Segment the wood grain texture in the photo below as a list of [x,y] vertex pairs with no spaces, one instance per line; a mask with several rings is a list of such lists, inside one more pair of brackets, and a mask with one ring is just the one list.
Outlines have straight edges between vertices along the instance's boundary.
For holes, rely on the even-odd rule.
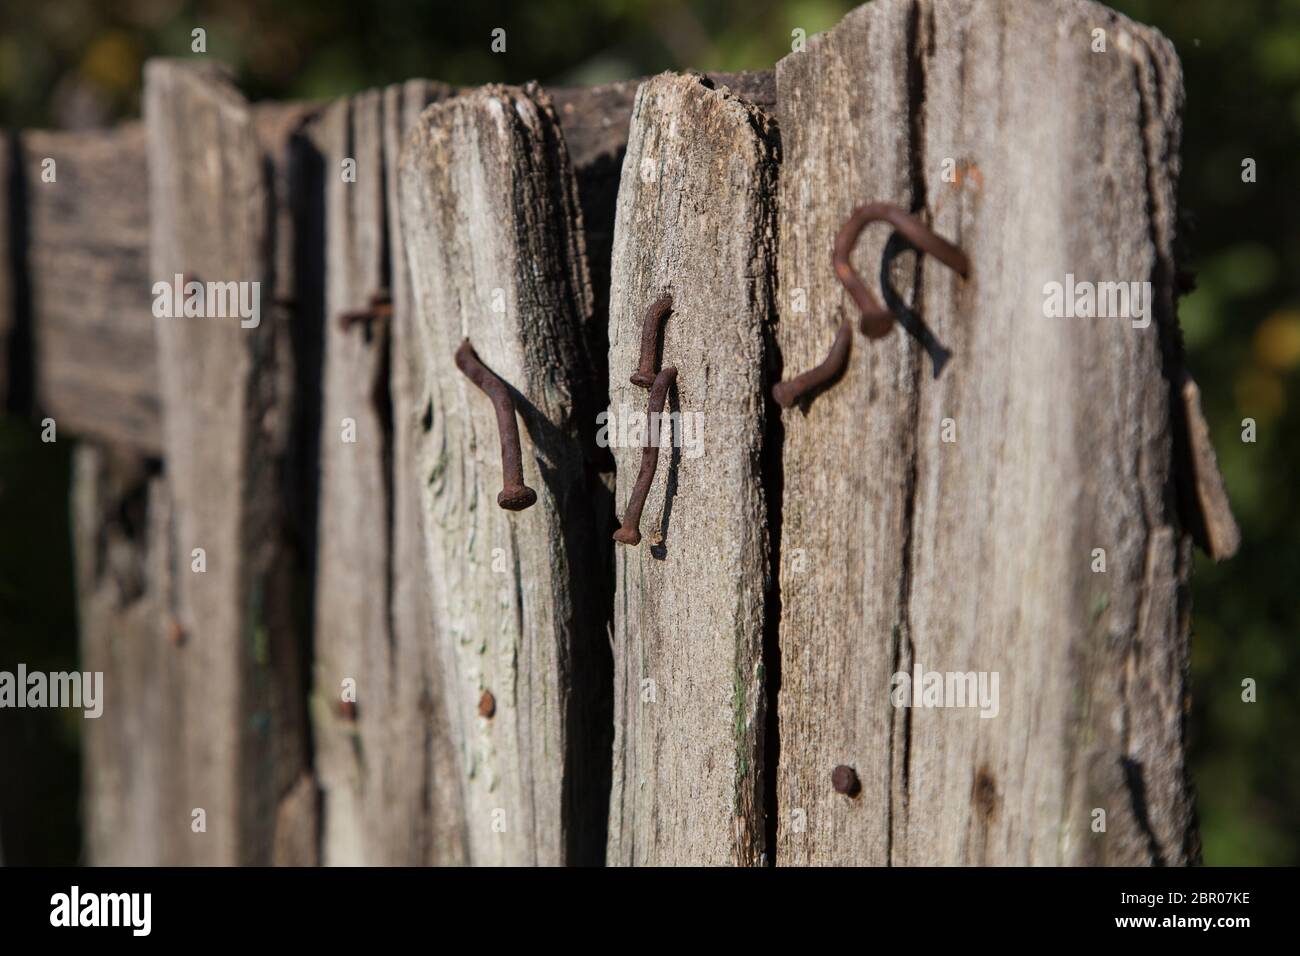
[[174,568],[170,503],[164,478],[135,453],[83,442],[74,451],[72,516],[82,670],[103,673],[104,703],[101,717],[84,722],[83,803],[86,858],[93,865],[155,865],[161,860],[188,860],[189,809],[178,804],[168,782],[169,761],[183,745],[174,715],[184,710],[181,653],[172,640],[170,606]]
[[[434,623],[428,591],[413,440],[424,405],[405,262],[389,255],[396,199],[396,152],[422,107],[449,91],[420,80],[401,86],[372,91],[332,103],[309,134],[321,151],[326,188],[326,279],[315,632],[315,690],[312,703],[316,764],[323,794],[322,862],[326,864],[417,865],[460,862],[464,854],[453,746],[447,731],[440,675],[434,667]],[[338,318],[344,311],[362,309],[382,290],[392,290],[394,314],[342,327]],[[342,708],[344,681],[352,681],[356,708]],[[355,177],[345,178],[343,163],[355,163]]]
[[[324,343],[315,632],[315,690],[312,702],[316,770],[322,790],[322,861],[325,865],[383,863],[386,848],[372,843],[369,831],[384,824],[372,814],[379,803],[388,754],[378,739],[387,725],[390,675],[386,651],[391,645],[391,428],[388,393],[388,322],[382,319],[343,327],[338,319],[344,311],[365,308],[374,294],[386,287],[381,95],[377,90],[334,102],[319,120],[326,190]],[[345,680],[356,711],[342,710]],[[350,159],[355,169],[346,180],[342,164]]]
[[[1083,0],[878,0],[778,64],[778,93],[785,161],[782,168],[780,349],[788,374],[817,363],[852,304],[830,271],[831,238],[855,204],[879,200],[917,210],[972,257],[967,283],[934,261],[895,260],[890,280],[951,357],[937,374],[933,357],[900,328],[875,343],[856,336],[845,379],[801,410],[784,415],[778,863],[953,864],[1182,863],[1198,852],[1184,765],[1183,715],[1186,702],[1188,537],[1178,522],[1171,470],[1172,249],[1181,77],[1172,48],[1158,34]],[[1154,303],[1151,326],[1140,329],[1124,318],[1045,318],[1044,283],[1079,281],[1150,281]],[[931,672],[995,672],[1000,676],[998,716],[981,720],[978,709],[891,707],[891,674],[919,667]],[[873,288],[889,231],[877,225],[862,236],[853,263]],[[831,791],[830,770],[841,763],[855,767],[864,791],[854,800]],[[1108,53],[1092,53],[1092,29],[1107,30]],[[1106,810],[1106,833],[1092,832],[1093,809]],[[1106,549],[1106,573],[1093,573],[1094,548]],[[806,291],[808,311],[792,309],[794,290]],[[945,182],[945,159],[962,175]]]
[[[424,113],[403,150],[400,180],[402,226],[422,344],[422,364],[430,396],[419,453],[432,594],[453,737],[461,743],[459,758],[470,864],[597,863],[603,858],[609,751],[607,610],[609,502],[583,456],[583,428],[595,431],[589,360],[582,337],[592,308],[571,166],[548,97],[538,89],[492,86],[434,105]],[[511,387],[520,419],[525,481],[539,498],[526,512],[506,513],[494,503],[501,486],[500,446],[492,405],[453,365],[453,352],[467,336],[485,364]],[[495,697],[494,716],[479,716],[483,691]]]
[[682,430],[663,449],[641,524],[643,543],[617,549],[615,611],[615,740],[608,857],[610,864],[758,864],[764,854],[763,747],[766,706],[763,643],[768,540],[761,460],[765,418],[762,391],[764,331],[772,316],[775,271],[776,139],[770,120],[753,105],[697,76],[664,75],[642,84],[637,96],[619,194],[615,232],[610,319],[610,434],[618,467],[617,500],[621,515],[643,457],[647,392],[628,382],[637,367],[645,309],[664,291],[672,291],[673,311],[662,332],[662,367],[677,366],[678,378],[667,409],[681,414]]
[[[273,302],[277,289],[276,263],[293,261],[276,184],[283,181],[294,117],[280,111],[257,118],[221,71],[173,61],[150,61],[145,72],[145,112],[149,158],[150,274],[164,282],[179,272],[197,281],[258,283],[262,314],[256,327],[243,327],[239,318],[157,318],[160,393],[164,396],[163,442],[174,525],[171,609],[185,635],[173,683],[181,705],[171,715],[175,746],[162,755],[165,825],[189,828],[191,808],[206,809],[206,833],[186,833],[178,857],[159,861],[218,864],[310,862],[276,857],[277,848],[311,847],[315,802],[310,795],[301,636],[292,605],[294,571],[285,539],[288,520],[283,481],[294,413],[294,358],[288,313]],[[206,571],[193,571],[195,547],[206,550]]]
[[[161,446],[161,424],[148,249],[149,222],[144,125],[136,121],[110,131],[22,132],[20,155],[25,223],[25,253],[32,325],[35,395],[39,410],[55,418],[65,433],[88,435],[157,456]],[[54,182],[42,181],[44,160],[54,160]]]
[[[613,238],[617,200],[635,97],[645,79],[635,79],[589,87],[548,88],[570,157],[575,176],[581,210],[587,262],[593,296],[592,315],[602,319],[588,324],[586,335],[588,352],[594,357],[595,395],[608,396],[609,384],[605,377],[609,327],[604,317],[608,315]],[[775,74],[774,70],[694,74],[713,86],[726,86],[769,113],[775,106]],[[602,466],[610,470],[606,479],[612,483],[612,459],[602,455]]]
[[430,400],[424,378],[412,283],[404,250],[399,182],[401,147],[425,107],[454,93],[445,84],[413,80],[384,90],[384,155],[390,287],[394,313],[390,327],[390,390],[393,426],[393,586],[395,650],[394,672],[398,675],[398,714],[393,730],[397,741],[420,740],[418,770],[407,775],[408,782],[420,781],[420,790],[410,786],[403,792],[407,801],[420,801],[412,816],[419,822],[413,838],[425,863],[460,866],[466,859],[465,815],[457,762],[458,741],[453,739],[428,572],[427,544],[423,528],[418,444],[424,433],[422,422]]

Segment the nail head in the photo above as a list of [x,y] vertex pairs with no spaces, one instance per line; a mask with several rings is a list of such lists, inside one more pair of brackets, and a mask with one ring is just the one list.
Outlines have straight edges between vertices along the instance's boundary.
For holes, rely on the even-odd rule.
[[831,777],[833,789],[838,793],[851,797],[856,796],[860,791],[860,782],[854,769],[846,765],[838,765],[833,769]]

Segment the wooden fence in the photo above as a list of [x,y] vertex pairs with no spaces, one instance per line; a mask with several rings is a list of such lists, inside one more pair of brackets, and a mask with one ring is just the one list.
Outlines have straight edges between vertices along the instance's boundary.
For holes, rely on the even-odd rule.
[[[4,152],[6,242],[0,334],[11,402],[77,436],[73,510],[83,669],[105,673],[104,717],[85,722],[84,814],[88,859],[97,864],[1181,864],[1199,855],[1185,755],[1191,542],[1223,558],[1237,536],[1182,353],[1176,314],[1180,67],[1165,38],[1087,0],[875,0],[764,73],[670,75],[591,89],[454,88],[421,79],[327,103],[251,104],[203,57],[147,65],[143,121],[100,133],[20,132]],[[882,339],[853,333],[846,367],[830,387],[784,411],[769,398],[771,385],[821,361],[838,327],[858,313],[830,263],[839,225],[864,201],[909,209],[967,254],[967,278],[868,227],[851,260],[901,319]],[[655,360],[678,371],[669,399],[682,439],[661,453],[635,547],[611,541],[641,466],[644,431],[626,435],[648,394],[633,383],[647,306],[672,295]],[[494,408],[452,360],[464,339],[510,391],[532,508],[499,509],[502,468]],[[1045,317],[1044,284],[1149,282],[1146,319]],[[258,283],[257,317],[159,316],[157,283]],[[978,706],[928,706],[928,675],[968,674],[993,695]]]

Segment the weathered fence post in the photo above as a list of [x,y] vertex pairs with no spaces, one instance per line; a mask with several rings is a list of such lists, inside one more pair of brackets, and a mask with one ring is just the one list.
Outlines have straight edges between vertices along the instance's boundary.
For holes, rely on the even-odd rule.
[[679,416],[669,429],[641,524],[642,544],[618,549],[615,610],[615,742],[608,862],[627,864],[757,864],[764,853],[763,751],[766,698],[763,652],[768,536],[762,469],[764,332],[772,316],[775,271],[776,143],[769,119],[748,102],[698,76],[664,76],[643,83],[636,100],[618,200],[613,256],[610,320],[610,409],[606,427],[618,466],[617,506],[623,515],[647,439],[659,440],[657,421],[645,422],[647,391],[628,380],[638,366],[646,308],[666,291],[672,294],[672,312],[662,327],[661,367],[675,366],[679,373],[666,410]]
[[[424,374],[430,394],[420,460],[432,590],[453,735],[460,743],[470,863],[550,864],[601,861],[608,780],[608,649],[605,631],[608,503],[583,454],[583,428],[594,431],[591,363],[583,340],[591,304],[572,169],[549,100],[539,89],[490,87],[435,105],[425,112],[404,149],[401,176],[402,222],[423,346]],[[465,338],[512,392],[523,441],[523,481],[538,493],[535,506],[511,513],[496,506],[502,483],[500,440],[491,403],[455,366],[452,357]]]
[[456,863],[464,857],[459,791],[436,658],[412,441],[422,406],[409,284],[400,244],[389,247],[396,235],[396,148],[424,105],[450,92],[444,87],[413,80],[404,86],[372,91],[332,103],[308,135],[320,143],[325,199],[325,294],[317,554],[313,714],[317,773],[323,793],[322,863],[327,864],[401,864]]
[[[877,0],[778,64],[778,89],[783,142],[779,340],[786,369],[815,364],[853,305],[830,269],[830,240],[855,204],[881,200],[917,210],[972,260],[967,282],[931,258],[889,272],[936,341],[924,348],[901,328],[875,342],[856,335],[844,380],[804,410],[785,413],[778,863],[956,864],[1182,863],[1197,855],[1183,756],[1189,545],[1174,497],[1170,367],[1178,361],[1172,259],[1180,81],[1177,61],[1164,38],[1093,3]],[[1127,318],[1046,318],[1043,288],[1070,275],[1082,281],[1149,282],[1149,327]],[[929,707],[929,674],[972,673],[1001,683],[989,707]],[[853,261],[873,287],[889,229],[865,233]],[[831,789],[831,770],[854,766],[863,791],[856,800]],[[1093,29],[1107,31],[1107,53],[1093,52]],[[917,689],[892,678],[923,675]],[[796,293],[806,296],[807,312],[791,307]]]
[[[421,833],[427,832],[428,861],[440,864],[464,864],[466,851],[465,816],[457,760],[459,741],[451,736],[442,660],[439,654],[432,598],[429,587],[427,549],[423,523],[423,497],[419,480],[418,443],[424,433],[422,422],[429,399],[423,375],[412,285],[403,243],[399,181],[401,147],[426,106],[449,95],[446,85],[416,79],[384,90],[384,159],[390,289],[393,304],[389,376],[392,409],[393,531],[392,540],[394,627],[399,649],[396,669],[419,675],[418,696],[412,693],[420,716],[419,724],[395,725],[390,750],[408,747],[407,735],[422,730],[423,790],[409,790],[408,799],[419,798],[423,804],[416,815]],[[417,685],[408,675],[407,686],[414,692]],[[403,821],[394,821],[400,834]]]
[[[174,647],[169,638],[172,561],[172,525],[165,479],[142,458],[128,450],[86,443],[75,450],[72,489],[73,530],[82,669],[103,674],[104,698],[101,717],[85,722],[83,777],[86,857],[93,864],[150,865],[165,859],[180,860],[188,821],[167,802],[174,791],[167,782],[173,715],[181,705],[175,684]],[[177,823],[173,829],[159,824],[170,817]]]
[[[179,632],[169,683],[177,706],[168,715],[168,737],[158,743],[163,771],[162,824],[184,834],[165,857],[171,862],[238,863],[292,862],[315,858],[315,786],[309,776],[305,698],[301,669],[301,625],[293,606],[293,569],[286,539],[289,516],[284,484],[294,410],[294,359],[287,313],[273,299],[291,294],[292,279],[274,266],[292,261],[274,189],[277,168],[287,164],[289,124],[269,115],[261,122],[219,71],[156,60],[146,68],[145,97],[150,193],[150,274],[159,283],[185,275],[187,297],[203,283],[234,283],[261,304],[260,315],[218,318],[189,315],[157,318],[158,361],[164,410],[163,447],[174,523],[171,602]],[[200,808],[207,831],[193,832]],[[272,143],[259,139],[259,127],[277,137]]]

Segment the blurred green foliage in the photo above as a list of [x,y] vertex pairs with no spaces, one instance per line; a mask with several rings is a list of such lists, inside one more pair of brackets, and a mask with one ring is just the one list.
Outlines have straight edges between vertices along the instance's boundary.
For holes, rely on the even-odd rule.
[[[1300,364],[1300,47],[1300,0],[1114,0],[1112,7],[1159,28],[1176,44],[1185,73],[1182,205],[1189,213],[1184,266],[1197,271],[1199,287],[1180,304],[1191,370],[1198,380],[1244,541],[1239,556],[1219,566],[1199,558],[1194,581],[1193,708],[1189,724],[1207,864],[1300,864],[1300,654],[1297,650],[1300,523],[1297,368]],[[205,27],[209,56],[235,66],[243,88],[254,98],[324,98],[419,75],[465,85],[536,78],[551,84],[588,84],[689,67],[722,70],[768,67],[789,51],[792,29],[814,34],[832,26],[854,4],[837,0],[603,0],[520,3],[299,0],[271,3],[248,0],[67,0],[21,3],[8,0],[0,14],[0,120],[15,126],[93,126],[138,113],[141,65],[150,55],[189,55],[191,28]],[[507,54],[491,53],[490,34],[497,26],[507,30]],[[1241,702],[1243,679],[1258,683],[1258,703]],[[1242,442],[1242,421],[1257,422],[1257,442]],[[1257,182],[1242,182],[1242,162],[1256,162]]]
[[[1219,566],[1199,557],[1193,582],[1193,667],[1192,756],[1207,864],[1300,864],[1300,596],[1300,447],[1296,441],[1300,412],[1300,120],[1300,0],[1122,0],[1113,6],[1162,30],[1179,50],[1185,78],[1182,203],[1193,215],[1186,248],[1199,285],[1179,306],[1191,368],[1198,381],[1243,541],[1239,555]],[[1242,680],[1257,681],[1257,703],[1242,703]],[[1244,418],[1257,423],[1257,442],[1242,442]],[[1249,158],[1256,162],[1256,182],[1243,182],[1242,162]]]
[[[65,671],[75,667],[77,631],[76,606],[73,590],[70,521],[70,441],[42,443],[38,429],[23,421],[0,416],[0,587],[0,670],[14,673],[20,661],[33,671]],[[5,710],[0,717],[5,723],[0,738],[0,850],[6,863],[72,865],[79,861],[78,811],[80,784],[78,753],[83,712],[73,709]],[[39,833],[16,823],[40,820]]]

